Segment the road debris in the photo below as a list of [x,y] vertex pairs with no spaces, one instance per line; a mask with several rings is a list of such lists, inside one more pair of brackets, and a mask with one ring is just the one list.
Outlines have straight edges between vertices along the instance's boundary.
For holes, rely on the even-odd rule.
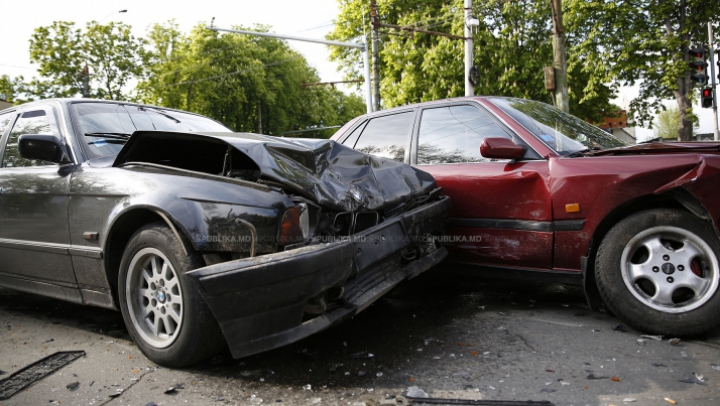
[[638,400],[634,398],[626,398],[622,400],[624,401],[622,402],[630,403],[635,402]]
[[610,380],[616,382],[621,382],[621,379],[618,377],[611,377]]
[[608,377],[607,376],[595,375],[594,373],[590,373],[586,378],[586,379],[591,380],[597,380],[604,379],[608,379]]
[[350,358],[355,359],[369,359],[374,358],[374,354],[367,351],[368,350],[364,350],[352,354],[351,353]]
[[613,331],[626,332],[628,332],[627,331],[626,327],[622,324],[616,324],[612,329]]
[[176,392],[181,389],[184,389],[184,383],[179,383],[175,385],[170,387],[164,391],[164,394],[171,395],[175,395],[179,392]]
[[556,392],[556,390],[551,388],[544,388],[540,390],[540,393],[544,393],[543,392],[547,393],[551,393]]
[[661,363],[652,363],[652,366],[657,367],[667,367],[667,366]]
[[702,385],[705,386],[704,380],[702,376],[699,376],[695,375],[693,376],[678,380],[680,382],[698,385]]
[[57,352],[23,368],[4,379],[0,381],[0,400],[5,400],[10,398],[17,392],[42,379],[52,373],[76,360],[81,357],[85,356],[85,351],[69,351],[67,352]]
[[712,369],[719,371],[720,371],[720,365],[711,365]]
[[71,391],[73,391],[79,388],[80,385],[78,381],[74,382],[73,382],[66,385],[66,388]]
[[678,338],[673,338],[668,340],[669,343],[674,346],[680,346],[681,344],[681,340]]
[[664,398],[664,400],[674,405],[678,403],[674,400],[670,398],[666,398],[668,397]]
[[406,389],[405,397],[406,396],[410,398],[429,398],[429,396],[425,391],[421,389],[417,386],[411,386]]
[[639,345],[644,345],[646,344],[646,340],[642,339],[642,338],[638,339],[637,338],[636,343]]
[[662,341],[663,337],[662,335],[642,335],[639,337],[644,338],[651,339],[655,341]]

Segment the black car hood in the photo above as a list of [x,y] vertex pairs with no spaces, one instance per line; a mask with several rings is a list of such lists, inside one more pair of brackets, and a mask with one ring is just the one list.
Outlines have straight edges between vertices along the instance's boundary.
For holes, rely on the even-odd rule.
[[277,183],[288,192],[300,195],[320,205],[340,211],[375,210],[392,210],[427,194],[438,186],[431,175],[408,165],[392,160],[362,153],[331,140],[320,139],[284,138],[246,133],[183,133],[152,131],[139,131],[134,133],[115,159],[113,166],[118,167],[133,162],[144,162],[181,168],[219,175],[223,169],[204,169],[221,166],[229,145],[252,160],[261,173],[260,179]]

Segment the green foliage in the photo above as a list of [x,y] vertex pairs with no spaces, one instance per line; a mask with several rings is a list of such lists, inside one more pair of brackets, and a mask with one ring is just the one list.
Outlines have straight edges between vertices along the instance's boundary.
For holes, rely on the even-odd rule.
[[[147,35],[152,49],[143,55],[149,76],[138,85],[139,99],[144,102],[198,112],[213,118],[236,130],[278,135],[287,131],[300,129],[323,122],[327,125],[340,124],[365,111],[358,96],[349,96],[330,88],[303,88],[303,83],[319,82],[317,72],[308,65],[306,60],[282,41],[268,38],[234,34],[223,34],[205,29],[199,24],[188,36],[181,34],[174,22],[163,25],[154,25]],[[259,31],[267,31],[269,27],[255,27]],[[324,132],[321,136],[331,135]]]
[[661,112],[657,117],[657,124],[655,127],[655,132],[656,136],[663,138],[677,138],[678,123],[678,119],[679,113],[678,109],[676,108],[670,108]]
[[85,31],[75,28],[75,23],[56,21],[50,26],[36,28],[30,39],[30,60],[39,65],[38,72],[42,78],[34,78],[22,88],[30,99],[54,97],[74,97],[83,93],[83,68],[88,67],[89,96],[103,99],[126,100],[130,97],[122,92],[130,80],[139,78],[143,73],[141,54],[145,40],[131,36],[129,25],[112,22],[106,25],[101,25],[93,21],[88,23]]
[[[677,139],[678,135],[679,119],[679,109],[676,107],[672,107],[664,110],[658,114],[654,123],[655,130],[655,134],[657,137],[669,139]],[[691,119],[693,123],[693,129],[697,130],[699,123],[698,117],[692,114]]]
[[689,134],[691,120],[690,97],[693,87],[690,76],[688,49],[707,42],[707,23],[720,14],[720,2],[703,0],[565,0],[565,14],[569,37],[585,60],[582,72],[589,77],[588,88],[612,81],[625,85],[640,84],[639,97],[631,102],[631,114],[639,125],[651,124],[653,115],[661,110],[660,100],[673,98],[678,102],[680,122],[685,134]]
[[[552,103],[551,95],[544,87],[543,67],[552,65],[551,17],[550,4],[547,0],[486,0],[473,3],[473,14],[482,20],[474,35],[474,64],[479,68],[480,80],[475,89],[476,94],[512,96]],[[384,107],[388,107],[464,95],[464,44],[462,40],[381,28],[380,66],[381,92]],[[377,0],[380,22],[402,26],[408,26],[464,36],[463,1],[431,2],[424,0]],[[602,112],[613,110],[608,101],[614,97],[615,89],[604,83],[589,82],[584,56],[569,44],[568,61],[569,92],[571,112],[579,117],[596,122],[602,118]],[[345,41],[362,38],[363,32],[371,32],[368,1],[356,0],[340,0],[340,14],[334,31],[328,38]],[[359,51],[340,47],[332,49],[332,58],[338,61],[352,79],[359,78],[361,70]]]
[[1,98],[8,102],[15,102],[16,96],[21,88],[23,79],[22,76],[15,78],[11,78],[7,75],[2,75],[0,78],[0,98]]

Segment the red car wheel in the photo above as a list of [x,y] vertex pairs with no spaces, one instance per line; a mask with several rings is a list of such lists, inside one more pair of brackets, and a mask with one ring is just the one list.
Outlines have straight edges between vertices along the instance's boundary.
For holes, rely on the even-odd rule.
[[604,238],[597,252],[595,268],[597,285],[606,304],[614,314],[637,329],[650,333],[674,336],[685,336],[697,334],[710,330],[720,323],[720,297],[718,293],[720,282],[720,267],[718,262],[720,242],[711,225],[684,211],[668,209],[655,209],[637,213],[626,218],[614,226]]

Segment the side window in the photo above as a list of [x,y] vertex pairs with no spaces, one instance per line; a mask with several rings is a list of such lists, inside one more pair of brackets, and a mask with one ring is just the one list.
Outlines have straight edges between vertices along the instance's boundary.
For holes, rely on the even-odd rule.
[[343,142],[343,144],[351,148],[354,148],[361,133],[367,123],[368,122],[364,122],[357,127]]
[[484,158],[480,153],[480,146],[484,138],[493,137],[501,137],[511,139],[511,136],[507,133],[488,116],[480,110],[471,106],[452,106],[446,107],[427,109],[422,112],[419,134],[417,164],[457,163],[470,162],[489,162],[491,159]]
[[366,125],[354,147],[358,151],[403,162],[405,150],[414,116],[414,112],[411,111],[372,119]]
[[18,137],[25,134],[31,134],[58,135],[55,125],[51,118],[45,110],[24,111],[17,120],[8,137],[2,163],[2,168],[19,167],[46,166],[55,165],[54,163],[40,160],[30,160],[20,157],[18,149]]

